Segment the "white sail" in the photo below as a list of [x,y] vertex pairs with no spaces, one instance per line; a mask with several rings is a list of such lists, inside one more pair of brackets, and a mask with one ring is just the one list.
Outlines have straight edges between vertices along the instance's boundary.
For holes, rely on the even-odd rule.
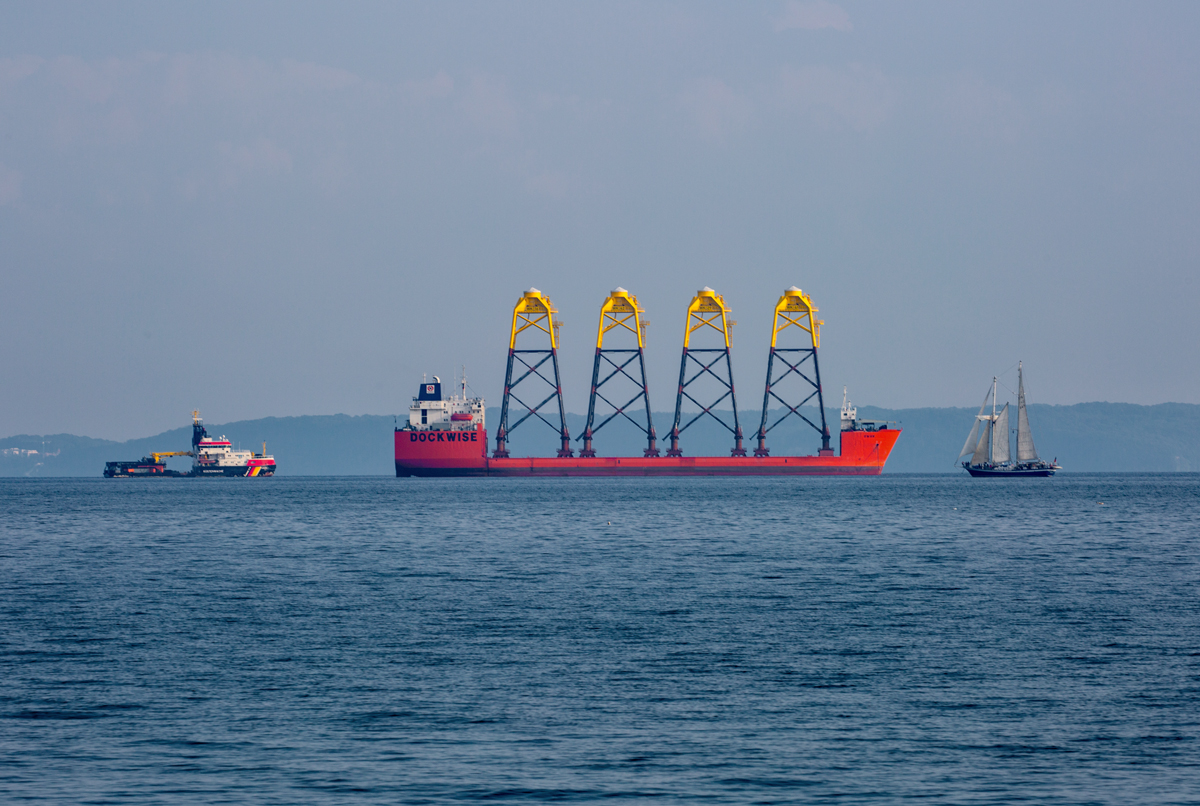
[[980,437],[971,459],[971,465],[982,465],[988,460],[988,451],[991,435],[993,423],[988,417],[983,420],[977,420],[977,422],[986,422],[986,426],[982,430]]
[[1033,440],[1028,417],[1023,381],[1022,369],[1019,364],[1018,372],[1019,379],[1017,439],[1017,461],[1021,462],[1038,461],[1038,455]]
[[965,456],[974,452],[978,445],[980,424],[983,420],[984,410],[985,412],[991,393],[990,389],[987,393],[976,417],[972,428],[956,461],[960,460]]
[[993,436],[992,461],[997,464],[1003,464],[1010,461],[1009,405],[1006,403],[997,418],[994,427]]
[[979,437],[979,432],[981,420],[977,417],[973,426],[956,461],[960,461],[965,456],[972,454],[978,445]]

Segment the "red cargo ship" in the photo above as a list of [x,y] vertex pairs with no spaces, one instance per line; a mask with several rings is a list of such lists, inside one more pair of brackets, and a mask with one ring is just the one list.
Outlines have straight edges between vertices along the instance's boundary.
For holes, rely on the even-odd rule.
[[[689,308],[671,444],[664,457],[657,450],[644,369],[644,324],[636,298],[623,289],[615,289],[602,306],[587,424],[579,457],[571,449],[558,377],[556,309],[536,288],[525,293],[514,310],[504,397],[494,453],[489,457],[483,398],[467,398],[465,376],[459,393],[443,398],[440,378],[423,384],[411,407],[408,422],[394,430],[396,476],[629,476],[880,475],[901,431],[882,422],[860,420],[845,396],[841,410],[840,451],[833,452],[825,419],[817,355],[820,322],[810,298],[794,286],[785,291],[777,305],[757,447],[749,457],[744,449],[733,384],[729,348],[731,323],[723,299],[709,288],[700,289]],[[822,447],[816,456],[771,456],[765,442],[768,431],[793,414],[821,433]],[[511,458],[506,446],[510,432],[533,416],[559,431],[562,442],[557,457]],[[591,446],[596,432],[620,415],[645,432],[648,446],[642,456],[598,457]],[[731,431],[735,441],[730,456],[683,456],[679,436],[692,424],[707,415]],[[535,378],[546,382],[553,391],[536,406],[524,405],[514,391],[519,383]],[[599,389],[623,376],[635,393],[625,405],[613,405]],[[701,377],[717,379],[720,396],[706,406],[688,390]],[[781,396],[780,380],[798,377],[807,396],[793,405]],[[517,349],[517,337],[528,330],[549,336],[549,349]],[[636,347],[605,347],[605,336],[622,329],[636,336]],[[720,332],[723,341],[715,347],[692,346],[692,335],[709,329]],[[808,336],[800,347],[782,347],[778,335],[792,327]],[[684,398],[702,409],[681,428]],[[773,399],[784,406],[785,413],[768,427],[768,409]],[[558,405],[557,428],[540,411],[554,399]],[[800,407],[812,401],[820,415],[820,427],[807,417]],[[509,427],[510,401],[524,407],[525,413]],[[713,407],[727,400],[732,409],[732,424]],[[644,425],[630,414],[631,405],[644,403]],[[598,401],[614,410],[596,425]],[[514,382],[514,364],[524,365]],[[636,360],[639,378],[630,369]]]
[[756,475],[879,475],[901,431],[881,426],[841,432],[840,455],[773,457],[666,456],[656,457],[488,458],[487,453],[487,432],[481,423],[470,431],[447,432],[398,429],[395,433],[395,463],[397,476],[658,476],[713,475],[747,476]]

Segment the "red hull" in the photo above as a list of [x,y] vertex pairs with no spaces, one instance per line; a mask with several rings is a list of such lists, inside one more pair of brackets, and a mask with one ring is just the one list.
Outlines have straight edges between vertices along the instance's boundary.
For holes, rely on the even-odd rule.
[[397,476],[674,476],[709,475],[749,476],[762,475],[879,475],[901,431],[897,429],[841,432],[840,456],[736,457],[669,457],[515,458],[501,459],[487,458],[487,430],[478,428],[470,432],[395,431],[395,460]]

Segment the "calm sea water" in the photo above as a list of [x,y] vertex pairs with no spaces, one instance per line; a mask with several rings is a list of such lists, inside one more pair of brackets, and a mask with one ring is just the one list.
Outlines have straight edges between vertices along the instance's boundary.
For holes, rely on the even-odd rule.
[[1046,481],[890,476],[870,479],[508,480],[319,479],[199,480],[2,480],[0,486],[0,800],[55,803],[418,803],[564,801],[719,803],[1200,803],[1200,476],[1062,476]]

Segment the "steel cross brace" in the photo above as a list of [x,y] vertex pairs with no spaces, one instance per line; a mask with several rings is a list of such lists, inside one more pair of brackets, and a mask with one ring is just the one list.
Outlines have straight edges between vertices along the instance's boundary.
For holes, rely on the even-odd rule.
[[[738,416],[729,353],[727,348],[697,348],[684,350],[681,366],[681,382],[678,390],[675,425],[672,431],[672,446],[668,456],[679,456],[683,454],[678,448],[678,438],[686,429],[706,415],[710,416],[733,434],[735,438],[735,446],[730,453],[735,456],[744,456],[745,452],[741,445],[742,436]],[[726,390],[720,397],[706,406],[694,398],[686,389],[694,382],[706,374],[713,376]],[[733,410],[734,425],[731,426],[715,414],[712,409],[727,398],[731,399]],[[682,401],[685,398],[700,408],[700,412],[683,426],[679,427]],[[725,359],[729,375],[728,382],[711,369],[723,358]],[[685,377],[689,358],[701,368],[690,378]],[[697,357],[693,353],[716,353],[714,359],[707,364]]]
[[527,410],[528,413],[523,416],[520,420],[508,429],[510,433],[531,416],[535,416],[557,431],[558,429],[543,416],[540,413],[540,408],[556,396],[556,392],[553,392],[540,403],[533,407],[530,407],[514,394],[510,393],[511,398]]
[[819,433],[821,433],[821,427],[816,425],[801,413],[798,409],[804,405],[818,394],[814,391],[796,406],[792,406],[772,391],[771,396],[778,400],[788,411],[767,428],[764,433],[768,433],[792,414],[794,414],[802,419],[806,422]]
[[[758,436],[759,445],[754,452],[755,457],[764,457],[770,455],[765,443],[766,434],[793,413],[817,431],[822,436],[822,452],[829,451],[830,434],[826,423],[820,379],[817,352],[815,348],[772,348],[769,358],[762,416]],[[773,388],[792,373],[796,374],[815,390],[802,401],[794,406],[782,398]],[[797,409],[811,400],[816,395],[822,423],[819,427]],[[771,398],[778,400],[788,410],[768,428],[767,423],[769,413],[768,406]],[[777,356],[788,369],[773,380],[774,362]],[[808,376],[799,368],[811,357],[813,362],[815,379]],[[794,363],[790,362],[782,353],[800,353],[804,354]]]
[[[639,392],[621,407],[617,407],[601,394],[597,393],[597,397],[602,400],[615,410],[598,425],[593,430],[593,434],[598,431],[606,424],[615,418],[619,415],[624,417],[636,426],[644,433],[648,433],[646,428],[636,421],[624,410],[644,396],[644,392]],[[584,438],[582,435],[575,439],[580,440]]]
[[[508,374],[511,379],[514,358],[526,367],[526,371],[515,381],[506,385],[500,424],[497,436],[497,449],[494,455],[499,458],[507,457],[506,442],[511,432],[531,417],[535,416],[554,430],[559,431],[564,446],[559,452],[560,457],[569,451],[569,442],[559,386],[544,375],[539,369],[548,361],[552,361],[557,379],[558,373],[556,350],[523,350],[511,349]],[[551,393],[537,405],[531,407],[515,394],[515,388],[532,375],[547,383],[552,389]],[[557,427],[539,412],[541,408],[557,396],[559,403],[561,424]],[[516,402],[528,412],[510,427],[508,423],[509,403],[510,399]],[[523,355],[542,356],[534,364],[525,359]]]
[[[596,433],[619,415],[633,423],[648,438],[648,447],[644,452],[644,456],[657,456],[659,451],[654,447],[655,437],[648,401],[648,394],[644,379],[640,382],[625,369],[637,359],[644,375],[644,361],[641,349],[625,348],[598,348],[594,369],[594,383],[589,404],[588,422],[584,432],[576,440],[582,440],[584,444],[579,456],[596,456],[591,441]],[[621,374],[640,389],[628,402],[621,406],[616,405],[598,390],[607,383]],[[626,409],[641,399],[646,399],[646,424],[643,425],[628,414]],[[593,426],[595,415],[595,402],[597,398],[614,410],[597,425]],[[613,368],[601,381],[599,374],[601,358]],[[628,356],[620,363],[612,358],[609,353]]]
[[[602,358],[615,368],[611,373],[597,384],[597,388],[602,386],[617,375],[622,374],[635,384],[642,385],[631,375],[624,369],[638,357],[638,350],[611,350],[605,349],[601,354]],[[627,352],[632,353],[629,358],[619,365],[605,354],[609,352]]]

